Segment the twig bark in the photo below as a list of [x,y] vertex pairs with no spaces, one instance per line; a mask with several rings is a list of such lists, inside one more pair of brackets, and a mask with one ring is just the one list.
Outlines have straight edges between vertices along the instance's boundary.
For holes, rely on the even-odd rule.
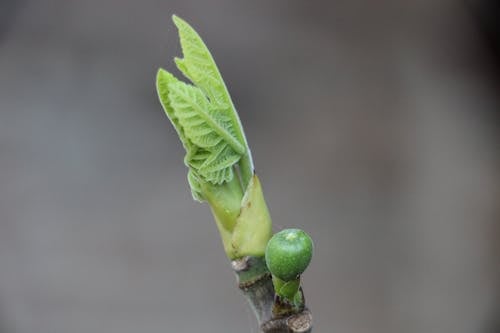
[[232,261],[232,267],[236,274],[238,279],[238,285],[247,299],[254,311],[261,329],[263,333],[308,333],[312,332],[312,313],[306,308],[302,309],[299,313],[288,313],[284,315],[279,315],[273,314],[273,308],[276,314],[276,303],[271,276],[267,268],[263,257],[244,257],[244,258]]

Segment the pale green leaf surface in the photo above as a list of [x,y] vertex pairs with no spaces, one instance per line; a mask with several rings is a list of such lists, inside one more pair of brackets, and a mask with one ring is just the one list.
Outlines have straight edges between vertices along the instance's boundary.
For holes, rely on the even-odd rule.
[[223,144],[220,144],[210,157],[205,160],[200,166],[198,170],[198,173],[203,176],[206,180],[219,185],[222,181],[230,181],[233,176],[233,171],[232,166],[240,160],[241,156],[238,154],[228,146]]
[[189,170],[188,179],[194,198],[200,201],[204,200],[202,184],[207,183],[219,185],[232,181],[234,177],[234,166],[238,163],[243,163],[239,170],[247,171],[242,184],[245,188],[248,177],[248,170],[252,170],[253,166],[250,154],[239,119],[218,69],[209,51],[200,37],[189,24],[174,15],[173,20],[178,28],[183,55],[182,59],[175,58],[178,68],[194,85],[188,84],[179,80],[170,73],[162,69],[158,71],[156,84],[159,98],[166,114],[176,130],[181,141],[186,151],[184,161]]
[[186,151],[189,151],[191,145],[183,129],[179,123],[178,117],[177,117],[168,97],[169,92],[168,87],[169,84],[177,82],[181,82],[170,73],[165,70],[160,68],[157,73],[156,86],[160,102],[167,116],[173,125],[176,130],[179,137]]
[[203,196],[201,187],[200,182],[200,181],[191,168],[188,172],[188,177],[187,175],[189,185],[190,185],[192,195],[194,200],[200,201],[201,202],[205,200],[204,196]]
[[188,154],[187,162],[190,167],[198,169],[196,171],[204,180],[216,184],[220,184],[231,180],[233,176],[232,166],[237,163],[241,156],[245,151],[245,147],[237,140],[231,132],[232,123],[219,113],[211,106],[209,101],[200,89],[194,86],[179,81],[168,85],[168,99],[172,107],[180,125],[188,138],[195,146],[204,149],[197,154]]
[[232,104],[228,93],[219,71],[210,52],[197,32],[186,22],[177,16],[173,16],[173,20],[178,29],[180,38],[181,46],[184,58],[176,58],[175,62],[181,72],[194,83],[203,90],[213,103],[218,104],[224,104],[228,105]]
[[[174,15],[173,20],[178,29],[183,56],[183,59],[175,58],[175,62],[179,70],[198,87],[205,93],[213,106],[217,108],[217,112],[226,115],[233,125],[231,132],[246,149],[244,158],[246,166],[243,168],[251,174],[253,173],[253,164],[251,160],[251,153],[248,147],[241,123],[225,84],[214,60],[210,52],[197,32],[184,20]],[[251,176],[245,174],[246,178]]]
[[209,102],[200,90],[193,86],[180,82],[176,82],[169,85],[169,98],[171,105],[174,109],[179,122],[187,136],[194,144],[202,148],[209,148],[216,145],[226,137],[228,141],[236,141],[232,144],[241,149],[241,144],[238,143],[226,129],[218,117],[210,114],[208,110],[209,108]]

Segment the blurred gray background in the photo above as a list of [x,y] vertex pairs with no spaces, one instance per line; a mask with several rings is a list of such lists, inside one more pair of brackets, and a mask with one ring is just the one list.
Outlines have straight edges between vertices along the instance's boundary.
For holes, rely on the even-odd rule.
[[0,5],[0,333],[55,333],[258,332],[252,314],[238,290],[207,206],[191,201],[181,145],[159,104],[154,89],[154,75],[159,66],[174,70],[172,58],[180,55],[177,34],[169,16],[175,13],[188,20],[202,35],[214,55],[242,118],[276,229],[295,226],[307,230],[316,242],[316,254],[303,279],[307,300],[314,313],[316,332],[369,333],[455,333],[500,332],[492,323],[498,318],[500,210],[499,97],[498,61],[469,4],[458,1],[321,1],[67,0],[1,0]]

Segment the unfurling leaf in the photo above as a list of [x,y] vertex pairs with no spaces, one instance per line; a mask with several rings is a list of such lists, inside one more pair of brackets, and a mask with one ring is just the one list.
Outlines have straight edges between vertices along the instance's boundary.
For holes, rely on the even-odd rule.
[[208,202],[210,206],[220,233],[227,256],[232,260],[246,256],[263,256],[267,242],[272,235],[270,218],[259,181],[255,173],[250,151],[239,118],[221,75],[208,49],[198,34],[188,23],[173,15],[174,22],[178,29],[184,58],[176,58],[175,62],[178,68],[191,83],[181,81],[163,69],[158,70],[156,85],[159,98],[167,116],[175,128],[186,151],[184,162],[189,169],[187,178],[191,189],[192,195],[195,200]]
[[230,119],[214,107],[209,101],[200,89],[194,86],[179,81],[168,84],[168,89],[169,93],[168,98],[176,116],[187,137],[197,146],[209,150],[223,141],[233,149],[237,154],[241,155],[245,153],[245,148],[243,144],[239,142],[232,132],[233,125]]
[[223,80],[210,52],[201,38],[195,30],[186,22],[177,16],[173,16],[173,20],[178,29],[182,51],[185,58],[176,58],[175,61],[177,66],[182,73],[204,92],[213,103],[219,106],[223,106],[231,113],[232,102]]
[[200,37],[189,24],[174,15],[173,20],[178,28],[184,59],[176,59],[176,64],[180,70],[194,85],[183,82],[179,80],[167,71],[160,69],[157,76],[157,87],[159,98],[166,113],[175,128],[186,151],[185,163],[189,168],[188,179],[194,198],[200,201],[204,200],[201,183],[206,182],[215,185],[220,185],[231,181],[234,176],[234,167],[244,156],[246,161],[251,161],[248,148],[239,119],[227,90],[215,63],[209,51]]

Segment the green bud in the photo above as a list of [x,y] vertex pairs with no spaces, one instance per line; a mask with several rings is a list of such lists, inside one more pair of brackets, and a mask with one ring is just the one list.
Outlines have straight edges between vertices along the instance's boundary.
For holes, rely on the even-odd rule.
[[268,268],[274,276],[285,282],[291,281],[297,279],[305,270],[311,261],[313,250],[313,242],[309,235],[299,229],[285,229],[275,234],[269,241],[266,248],[265,257]]
[[220,185],[202,184],[201,189],[203,195],[210,204],[215,220],[220,232],[226,254],[231,260],[248,256],[263,257],[268,241],[271,237],[272,233],[272,223],[264,197],[261,185],[257,175],[254,175],[250,181],[245,193],[243,195],[236,176],[231,182]]

